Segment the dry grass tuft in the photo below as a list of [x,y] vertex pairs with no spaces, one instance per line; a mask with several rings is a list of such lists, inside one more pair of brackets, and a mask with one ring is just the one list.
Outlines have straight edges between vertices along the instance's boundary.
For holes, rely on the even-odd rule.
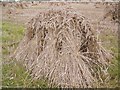
[[119,11],[118,8],[119,10],[118,5],[120,3],[114,3],[108,4],[110,3],[106,4],[105,5],[105,12],[106,12],[104,16],[104,20],[105,19],[109,17],[111,21],[113,21],[119,23],[120,23],[118,19],[118,15]]
[[95,82],[103,82],[103,78],[108,76],[108,74],[107,69],[109,60],[108,57],[110,57],[109,53],[98,43],[95,35],[93,31],[90,26],[90,24],[84,17],[74,13],[72,13],[66,10],[48,10],[50,11],[40,13],[28,23],[28,27],[24,37],[14,54],[14,56],[17,60],[21,60],[28,70],[31,71],[31,75],[36,79],[40,79],[43,78],[47,79],[50,83],[50,86],[57,85],[55,86],[62,87],[82,87],[80,88],[87,87],[93,87],[95,86]]
[[27,8],[29,3],[23,2],[2,2],[2,6],[4,7],[13,8],[18,9],[16,8],[23,9]]

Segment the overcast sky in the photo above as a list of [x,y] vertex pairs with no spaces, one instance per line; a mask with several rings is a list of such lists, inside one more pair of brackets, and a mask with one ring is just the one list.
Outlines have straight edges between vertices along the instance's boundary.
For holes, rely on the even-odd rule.
[[[0,0],[1,1],[13,1],[11,0]],[[16,0],[14,1],[18,1],[20,0]]]

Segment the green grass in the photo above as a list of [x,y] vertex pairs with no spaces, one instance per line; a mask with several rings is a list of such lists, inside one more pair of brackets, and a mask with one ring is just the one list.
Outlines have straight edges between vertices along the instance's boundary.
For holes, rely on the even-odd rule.
[[[22,38],[24,31],[24,27],[20,25],[10,23],[6,22],[3,22],[2,25],[2,34],[3,32],[2,39],[3,44],[2,42],[3,46],[2,44],[3,48],[3,55],[7,55],[11,52],[14,51],[14,50],[17,46],[18,43]],[[12,50],[9,49],[13,48],[12,49]]]
[[[118,48],[119,50],[118,43],[118,34],[117,36],[115,32],[114,34],[111,30],[106,30],[105,32],[104,30],[104,34],[103,32],[100,37],[103,42],[103,46],[107,49],[106,50],[110,51],[113,56],[114,56],[111,60],[111,64],[108,70],[110,75],[110,77],[111,77],[109,82],[105,82],[107,83],[105,85],[109,87],[118,87],[118,72],[119,74],[118,63],[119,62],[118,59],[119,61],[118,54]],[[107,43],[108,42],[110,43]]]
[[35,80],[33,81],[32,79],[29,74],[29,73],[26,72],[24,67],[21,67],[23,66],[17,63],[16,62],[15,60],[10,61],[12,62],[7,62],[7,64],[3,65],[3,76],[4,74],[3,79],[3,83],[2,83],[4,88],[4,86],[7,87],[5,86],[12,87],[46,87],[47,85],[48,84],[44,81],[43,80],[39,81],[40,80],[36,81]]
[[48,87],[48,85],[46,81],[42,80],[33,80],[31,76],[30,76],[28,72],[26,72],[26,71],[22,64],[19,63],[21,62],[17,62],[17,61],[10,58],[9,59],[10,54],[14,52],[14,51],[18,45],[18,44],[22,38],[24,34],[24,26],[22,25],[20,25],[8,22],[3,22],[2,25],[2,34],[3,32],[2,38],[1,36],[0,39],[1,37],[2,39],[2,48],[3,58],[2,63],[3,61],[2,72],[2,86],[5,87],[39,87],[43,88]]

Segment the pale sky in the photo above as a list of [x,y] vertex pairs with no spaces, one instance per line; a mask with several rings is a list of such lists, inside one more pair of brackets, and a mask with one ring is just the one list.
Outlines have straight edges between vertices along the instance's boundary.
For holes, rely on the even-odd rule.
[[[13,1],[11,0],[0,0],[1,1]],[[18,1],[20,0],[16,0],[14,1]]]

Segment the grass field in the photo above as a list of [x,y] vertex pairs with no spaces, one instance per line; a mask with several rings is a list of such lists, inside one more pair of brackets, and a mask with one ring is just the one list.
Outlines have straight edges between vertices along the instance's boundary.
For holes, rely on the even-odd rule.
[[4,86],[7,87],[45,87],[43,88],[47,87],[47,83],[43,80],[36,80],[36,81],[31,78],[29,74],[22,65],[23,64],[18,63],[16,60],[10,59],[10,54],[12,54],[16,48],[19,42],[22,38],[24,34],[24,26],[15,24],[8,22],[3,22],[2,24],[2,28],[3,32],[2,39],[3,43],[2,41],[3,51],[2,49],[3,55],[3,65],[2,72],[3,70],[2,75],[3,73],[2,84],[4,88]]

